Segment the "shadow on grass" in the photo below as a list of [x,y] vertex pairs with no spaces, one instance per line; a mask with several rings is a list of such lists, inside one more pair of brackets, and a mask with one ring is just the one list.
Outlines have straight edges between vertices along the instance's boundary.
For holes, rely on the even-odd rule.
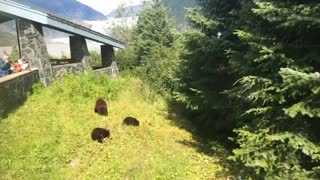
[[240,173],[237,169],[238,169],[236,163],[227,159],[232,153],[231,150],[237,146],[227,138],[230,136],[235,136],[231,132],[222,134],[218,133],[214,135],[210,134],[200,130],[199,126],[191,121],[191,120],[186,118],[188,114],[185,109],[183,104],[174,101],[169,103],[169,106],[167,112],[167,119],[169,119],[173,125],[185,130],[186,130],[192,134],[193,141],[177,141],[181,144],[190,147],[194,148],[197,152],[205,154],[212,157],[216,157],[218,159],[217,163],[225,168],[221,175],[223,178],[232,179],[237,179]]
[[13,98],[14,103],[12,103],[5,105],[1,111],[0,116],[0,121],[4,119],[8,118],[9,114],[14,113],[18,110],[19,107],[23,106],[25,102],[27,99],[27,97],[23,97],[25,98],[19,99],[19,101],[15,101]]
[[39,74],[38,70],[32,70],[30,71],[26,71],[12,74],[5,77],[0,82],[0,120],[8,117],[9,114],[15,112],[19,107],[23,105],[31,91],[32,94],[33,85],[38,83],[40,80]]
[[[20,87],[20,89],[15,89],[14,92],[11,88],[6,88],[0,87],[0,93],[4,93],[0,98],[1,98],[0,103],[0,121],[4,119],[8,118],[9,114],[15,113],[20,107],[24,105],[28,98],[28,97],[34,93],[34,91],[33,87],[29,86],[31,87]],[[36,85],[41,86],[39,83],[35,83]]]
[[1,98],[0,103],[0,108],[1,106],[0,113],[0,120],[2,120],[8,118],[8,115],[12,113],[15,113],[18,108],[24,105],[24,104],[27,99],[28,93],[23,94],[18,96],[16,96],[9,92],[6,91],[8,90],[0,87],[0,92],[5,92],[4,97]]

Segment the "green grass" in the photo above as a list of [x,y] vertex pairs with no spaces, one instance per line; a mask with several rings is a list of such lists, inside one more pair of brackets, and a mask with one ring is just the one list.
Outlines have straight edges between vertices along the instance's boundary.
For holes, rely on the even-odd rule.
[[[48,88],[44,89],[37,87],[34,94],[30,96],[24,104],[7,118],[0,122],[0,179],[202,179],[215,178],[223,172],[223,167],[217,164],[218,158],[198,152],[195,147],[189,146],[181,142],[197,143],[189,132],[177,126],[170,120],[166,118],[168,106],[165,100],[154,93],[138,79],[123,79],[102,81],[82,76],[78,79],[72,76]],[[111,138],[100,144],[91,140],[90,133],[94,127],[104,127],[111,130]],[[97,115],[93,111],[96,96],[109,97],[107,101],[109,114],[107,117]],[[132,116],[138,118],[141,126],[137,128],[122,126],[122,120],[127,116]],[[98,84],[92,85],[91,81],[99,81],[106,86],[112,86],[106,93]],[[92,91],[96,95],[92,96],[88,92]],[[79,83],[81,87],[75,88]],[[86,79],[84,84],[81,79]],[[62,89],[64,84],[67,89]],[[183,118],[178,121],[184,122]]]

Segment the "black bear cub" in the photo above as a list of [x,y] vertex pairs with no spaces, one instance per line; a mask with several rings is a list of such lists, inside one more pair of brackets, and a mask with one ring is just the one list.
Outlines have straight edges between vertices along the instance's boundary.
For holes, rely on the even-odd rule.
[[98,98],[96,101],[96,106],[95,104],[94,112],[98,113],[99,115],[103,115],[107,116],[108,114],[107,105],[105,101],[101,98]]
[[102,141],[105,137],[106,138],[110,136],[110,131],[108,129],[100,128],[96,128],[92,130],[91,136],[92,140],[97,141],[100,143],[104,142]]
[[126,125],[131,126],[129,125],[134,126],[139,126],[139,122],[136,118],[130,117],[126,117],[123,121],[122,125]]

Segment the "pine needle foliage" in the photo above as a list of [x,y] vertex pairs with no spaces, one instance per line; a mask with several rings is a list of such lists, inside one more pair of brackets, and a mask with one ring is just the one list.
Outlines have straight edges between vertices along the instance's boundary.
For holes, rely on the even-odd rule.
[[[233,101],[223,92],[227,89],[231,88],[233,83],[236,79],[230,68],[230,63],[226,50],[232,48],[239,49],[239,39],[233,33],[235,25],[233,22],[237,22],[238,17],[235,13],[239,8],[239,4],[232,0],[232,3],[219,1],[199,1],[199,4],[203,7],[201,11],[194,9],[188,9],[189,13],[188,20],[193,29],[183,33],[183,49],[181,57],[182,61],[180,65],[180,76],[181,80],[180,87],[176,95],[177,100],[185,104],[188,109],[191,110],[192,118],[208,135],[217,134],[226,134],[226,132],[231,131],[234,124],[233,120],[236,115],[233,109]],[[219,13],[215,12],[218,10],[222,12]]]
[[318,49],[320,45],[317,41],[320,37],[319,17],[320,13],[320,3],[314,0],[302,1],[292,0],[284,1],[262,0],[241,0],[243,9],[240,13],[242,18],[247,20],[245,25],[239,28],[235,33],[247,47],[243,50],[228,50],[231,59],[234,71],[242,76],[237,82],[235,86],[229,93],[232,97],[236,97],[243,102],[249,104],[243,114],[245,126],[234,131],[239,135],[234,140],[241,146],[233,151],[234,155],[229,158],[243,163],[248,172],[254,173],[259,177],[271,179],[296,179],[319,178],[320,159],[319,134],[314,129],[319,124],[318,120],[319,112],[318,104],[319,94],[319,69],[320,61]]
[[144,3],[136,25],[131,34],[130,41],[128,42],[126,50],[118,52],[116,58],[119,63],[120,69],[125,70],[134,76],[138,76],[153,87],[154,89],[163,94],[168,94],[176,89],[177,85],[177,69],[180,62],[179,53],[179,43],[177,43],[179,36],[174,29],[172,21],[169,19],[167,10],[164,6],[161,0],[153,0]]
[[174,38],[172,30],[173,28],[168,16],[168,13],[161,0],[154,0],[150,2],[144,2],[143,9],[140,14],[137,23],[136,27],[133,34],[133,46],[135,50],[137,57],[138,64],[142,64],[145,57],[151,53],[153,47],[160,46],[171,47],[173,46]]

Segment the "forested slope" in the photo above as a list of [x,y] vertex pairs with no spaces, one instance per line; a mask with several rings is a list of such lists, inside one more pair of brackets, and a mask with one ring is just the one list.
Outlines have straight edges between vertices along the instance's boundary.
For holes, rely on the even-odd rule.
[[320,35],[320,3],[315,0],[300,1],[294,0],[283,1],[265,0],[232,0],[228,1],[212,0],[198,0],[200,10],[194,9],[189,10],[189,24],[192,28],[185,32],[179,33],[174,30],[167,21],[163,22],[165,18],[157,19],[153,17],[167,17],[161,7],[159,0],[153,0],[152,12],[146,7],[138,20],[138,24],[131,34],[133,38],[126,51],[117,53],[119,64],[141,77],[163,94],[170,94],[171,98],[184,104],[188,115],[198,129],[213,139],[219,139],[225,143],[233,143],[229,148],[234,154],[229,157],[230,163],[238,164],[238,168],[247,178],[294,179],[318,179],[320,175],[319,127],[319,71],[320,63],[319,44],[318,40]]

